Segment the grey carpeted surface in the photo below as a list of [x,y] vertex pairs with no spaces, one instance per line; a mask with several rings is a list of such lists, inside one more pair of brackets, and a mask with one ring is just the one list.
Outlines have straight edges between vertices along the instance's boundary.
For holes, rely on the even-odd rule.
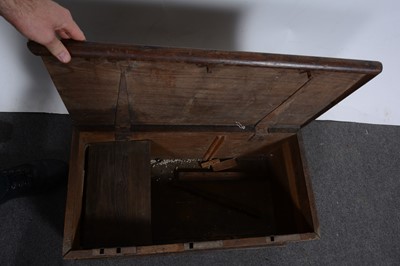
[[[336,122],[318,122],[312,123],[303,130],[306,153],[310,170],[321,228],[321,240],[291,244],[284,247],[273,247],[243,250],[232,250],[175,254],[158,256],[97,260],[71,261],[63,261],[61,257],[62,236],[66,189],[60,189],[51,194],[11,200],[0,206],[0,265],[172,265],[344,265],[400,265],[400,127]],[[68,159],[71,129],[68,115],[0,113],[0,167],[6,167],[31,160],[46,158]]]

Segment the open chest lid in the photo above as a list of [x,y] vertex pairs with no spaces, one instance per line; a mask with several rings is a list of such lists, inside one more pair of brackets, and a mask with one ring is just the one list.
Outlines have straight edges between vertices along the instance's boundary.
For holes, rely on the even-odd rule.
[[260,136],[272,133],[294,133],[303,126],[320,115],[381,72],[382,66],[380,62],[287,55],[241,52],[235,52],[141,46],[68,41],[64,43],[74,59],[68,64],[60,63],[41,45],[29,41],[28,46],[33,53],[41,56],[76,126],[92,128],[126,129],[130,131],[177,130],[205,131],[210,130],[230,132],[240,130],[251,131]]

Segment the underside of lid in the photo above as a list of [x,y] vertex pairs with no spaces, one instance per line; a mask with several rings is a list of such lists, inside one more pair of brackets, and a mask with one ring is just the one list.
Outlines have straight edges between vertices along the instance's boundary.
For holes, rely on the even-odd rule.
[[70,41],[65,43],[73,58],[70,64],[59,63],[44,47],[30,41],[29,47],[34,54],[42,56],[48,70],[75,124],[84,127],[106,127],[129,131],[225,131],[229,132],[241,130],[252,131],[256,135],[261,136],[271,133],[293,133],[350,94],[381,72],[382,66],[379,62],[299,56],[240,52],[231,52],[109,44]]

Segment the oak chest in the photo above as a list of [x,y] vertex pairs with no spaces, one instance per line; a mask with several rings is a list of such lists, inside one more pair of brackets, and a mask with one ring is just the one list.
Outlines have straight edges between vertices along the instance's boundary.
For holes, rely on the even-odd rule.
[[209,249],[238,248],[283,244],[287,242],[315,239],[319,238],[319,226],[300,130],[304,126],[378,74],[383,69],[379,62],[256,53],[212,51],[82,42],[65,42],[74,59],[68,64],[62,64],[50,55],[44,47],[31,42],[29,46],[33,53],[41,56],[73,120],[73,130],[63,248],[63,257],[71,259],[151,254]]

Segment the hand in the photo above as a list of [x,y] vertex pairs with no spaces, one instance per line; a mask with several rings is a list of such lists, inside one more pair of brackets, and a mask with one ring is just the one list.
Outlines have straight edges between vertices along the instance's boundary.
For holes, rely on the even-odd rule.
[[59,39],[59,38],[68,39],[72,39],[80,41],[85,41],[85,36],[73,19],[69,11],[58,4],[50,0],[0,0],[0,14],[27,38],[43,45],[57,58],[63,63],[67,63],[71,60],[71,56],[68,51]]

